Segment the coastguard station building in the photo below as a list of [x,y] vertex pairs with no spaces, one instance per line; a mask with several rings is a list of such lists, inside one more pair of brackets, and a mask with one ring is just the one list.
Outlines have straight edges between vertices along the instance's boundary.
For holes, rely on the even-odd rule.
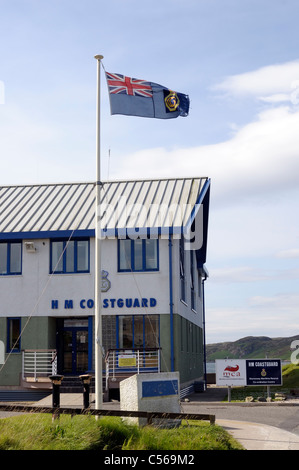
[[101,223],[101,266],[102,270],[101,303],[103,350],[103,387],[106,399],[117,395],[119,381],[131,374],[146,372],[180,371],[181,395],[193,389],[194,383],[205,380],[205,325],[204,282],[207,278],[206,263],[210,182],[207,177],[193,178],[103,182],[101,193],[101,221],[95,221],[95,185],[91,183],[2,186],[0,192],[0,390],[49,389],[51,385],[48,377],[54,373],[63,374],[66,387],[68,378],[94,372],[95,224]]

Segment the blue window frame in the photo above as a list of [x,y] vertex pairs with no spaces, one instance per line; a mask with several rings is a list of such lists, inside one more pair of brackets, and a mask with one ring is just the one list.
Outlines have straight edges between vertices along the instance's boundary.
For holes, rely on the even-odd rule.
[[22,274],[22,243],[19,241],[7,242],[3,241],[5,242],[0,242],[0,275],[18,275]]
[[116,317],[116,330],[117,338],[116,336],[117,348],[124,349],[135,349],[158,348],[160,344],[160,319],[159,315],[124,315]]
[[75,239],[71,240],[51,240],[50,249],[50,272],[55,274],[74,273],[86,273],[90,271],[90,246],[89,239]]
[[128,239],[118,239],[118,272],[128,272],[159,271],[159,250],[158,239],[138,239],[134,240]]
[[21,318],[11,317],[13,318],[7,318],[7,352],[19,353],[21,350]]

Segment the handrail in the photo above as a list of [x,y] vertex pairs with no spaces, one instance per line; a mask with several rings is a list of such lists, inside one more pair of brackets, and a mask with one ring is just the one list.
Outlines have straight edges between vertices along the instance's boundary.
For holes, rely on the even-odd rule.
[[54,349],[45,349],[35,350],[29,349],[31,350],[22,350],[22,377],[24,381],[26,377],[34,377],[35,381],[39,377],[43,376],[54,375],[57,373],[57,351]]
[[136,348],[132,347],[132,348],[108,348],[105,358],[106,360],[110,352],[119,352],[121,351],[126,352],[130,351],[132,352],[139,351],[148,352],[153,351],[157,351],[162,349],[161,347],[151,348],[143,348],[145,347],[140,348]]
[[109,379],[115,380],[117,377],[119,378],[133,374],[133,373],[160,372],[161,366],[161,348],[112,348],[107,351],[105,362],[106,362],[106,372],[105,377],[106,383],[105,387],[107,391],[109,387]]

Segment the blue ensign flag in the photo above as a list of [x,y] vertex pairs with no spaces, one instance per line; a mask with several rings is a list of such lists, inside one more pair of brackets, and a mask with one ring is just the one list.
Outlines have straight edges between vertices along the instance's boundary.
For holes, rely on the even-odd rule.
[[176,92],[166,88],[158,84],[125,76],[120,74],[110,73],[106,72],[106,76],[110,99],[111,114],[119,114],[144,117],[166,119],[175,118],[179,116],[188,116],[190,101],[188,95]]

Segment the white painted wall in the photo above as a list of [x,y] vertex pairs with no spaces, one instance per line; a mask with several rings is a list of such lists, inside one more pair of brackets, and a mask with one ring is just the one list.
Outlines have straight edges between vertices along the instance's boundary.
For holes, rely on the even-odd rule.
[[[86,316],[94,314],[94,308],[88,308],[87,303],[89,299],[94,300],[94,256],[95,240],[91,238],[90,247],[90,273],[82,274],[49,274],[50,254],[50,243],[49,239],[33,240],[36,248],[35,253],[27,252],[23,241],[22,276],[0,276],[0,317],[43,316]],[[141,314],[169,314],[170,310],[169,301],[169,254],[168,239],[159,239],[159,272],[117,273],[117,239],[105,239],[102,243],[102,269],[108,271],[111,284],[110,290],[102,295],[102,300],[107,299],[109,307],[102,309],[102,315]],[[190,277],[190,259],[188,250],[186,254],[186,291],[187,297],[185,305],[180,299],[179,252],[179,241],[174,239],[172,248],[173,262],[173,294],[174,308],[173,313],[177,313],[198,326],[202,326],[202,298],[196,295],[196,313],[191,310]],[[139,299],[140,305],[143,298],[149,299],[153,298],[157,301],[155,307],[126,308],[125,304],[122,308],[118,307],[116,301],[113,309],[111,305],[111,299],[127,299]],[[73,309],[65,308],[65,301],[72,301]],[[195,289],[198,294],[198,276],[195,276]],[[58,308],[52,309],[52,301],[58,301]]]
[[[50,254],[50,240],[34,240],[36,252],[28,253],[23,245],[22,276],[0,276],[0,316],[63,316],[90,315],[94,314],[94,308],[88,308],[86,301],[90,299],[94,300],[94,239],[91,239],[90,248],[90,273],[82,274],[49,274]],[[169,314],[168,254],[167,241],[161,239],[159,255],[160,268],[159,272],[137,273],[117,273],[117,239],[110,240],[106,239],[102,242],[102,268],[110,273],[108,277],[111,283],[111,289],[107,292],[102,294],[102,299],[109,299],[109,308],[102,309],[103,315],[144,313],[163,314]],[[157,302],[155,307],[126,308],[112,307],[110,299],[127,299],[126,298],[139,299],[144,298],[148,299],[155,298]],[[73,302],[73,309],[65,309],[65,300]],[[58,301],[58,309],[51,309],[52,300]],[[87,308],[81,308],[80,302]]]

